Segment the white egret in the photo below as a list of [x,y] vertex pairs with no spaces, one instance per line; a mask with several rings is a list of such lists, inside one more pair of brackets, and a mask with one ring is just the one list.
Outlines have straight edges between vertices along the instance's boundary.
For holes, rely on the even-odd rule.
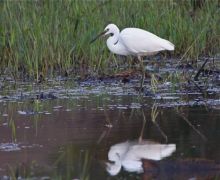
[[145,70],[143,64],[142,57],[145,56],[154,55],[160,51],[168,50],[169,51],[173,51],[174,49],[174,44],[151,33],[142,29],[136,28],[126,28],[124,29],[120,32],[119,28],[114,24],[109,24],[109,26],[108,24],[102,33],[101,33],[92,40],[91,43],[95,41],[96,39],[102,35],[107,36],[105,35],[110,35],[110,36],[107,40],[107,46],[112,53],[116,54],[126,56],[130,55],[137,56],[140,62],[142,67],[142,71],[143,75],[142,74],[141,89],[142,87],[144,82],[145,74]]
[[144,140],[140,142],[138,141],[128,141],[113,145],[110,149],[108,153],[108,160],[114,163],[106,163],[107,167],[106,168],[109,174],[113,176],[118,174],[123,166],[126,171],[131,172],[135,172],[139,173],[143,172],[142,161],[143,160],[151,160],[158,161],[164,159],[164,158],[169,156],[174,152],[176,151],[176,145],[174,144],[162,144],[147,140]]

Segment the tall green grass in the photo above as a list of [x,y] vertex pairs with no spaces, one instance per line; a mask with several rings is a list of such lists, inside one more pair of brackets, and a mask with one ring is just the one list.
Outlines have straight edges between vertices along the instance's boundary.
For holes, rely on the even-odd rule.
[[220,52],[220,8],[217,0],[206,1],[202,7],[195,10],[191,1],[180,1],[170,0],[164,1],[160,0],[156,1],[134,0],[124,0],[120,1],[116,0],[84,1],[79,0],[49,1],[0,1],[0,66],[2,73],[11,72],[16,78],[20,74],[27,74],[36,77],[40,74],[47,75],[54,74],[54,72],[68,72],[82,76],[96,72],[106,72],[108,68],[114,61],[107,49],[104,41],[100,40],[90,46],[89,41],[109,23],[112,22],[118,25],[120,29],[131,26],[137,27],[145,29],[173,42],[176,48],[174,54],[174,56],[184,59],[196,59],[200,56],[208,55],[213,56]]

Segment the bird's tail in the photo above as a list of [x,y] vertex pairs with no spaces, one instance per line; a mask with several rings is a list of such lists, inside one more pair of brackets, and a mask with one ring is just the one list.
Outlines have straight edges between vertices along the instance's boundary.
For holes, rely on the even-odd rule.
[[168,145],[164,145],[162,151],[161,150],[161,155],[162,159],[163,157],[167,157],[171,155],[172,153],[176,151],[176,145],[174,144],[166,144]]
[[175,45],[169,41],[164,39],[163,40],[163,48],[166,50],[173,51],[175,49]]

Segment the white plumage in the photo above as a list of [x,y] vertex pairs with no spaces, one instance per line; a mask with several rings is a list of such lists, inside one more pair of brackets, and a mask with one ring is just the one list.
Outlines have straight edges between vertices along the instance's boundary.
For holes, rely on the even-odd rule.
[[119,28],[114,24],[109,24],[109,26],[108,24],[102,33],[101,33],[90,42],[94,42],[99,36],[103,35],[108,36],[106,35],[110,35],[107,40],[107,46],[111,52],[115,54],[127,56],[130,55],[137,56],[140,62],[141,62],[142,72],[142,78],[141,82],[140,89],[142,89],[144,82],[145,75],[145,71],[142,59],[142,56],[146,56],[153,55],[157,54],[160,51],[168,50],[169,51],[173,51],[174,49],[174,44],[151,33],[142,29],[136,28],[126,28],[124,29],[120,32]]
[[107,40],[107,45],[110,51],[116,54],[123,55],[146,56],[155,54],[160,51],[167,50],[171,51],[174,50],[174,45],[170,42],[167,40],[161,38],[147,31],[137,28],[126,28],[124,29],[120,32],[117,26],[113,24],[110,24],[104,29],[105,35],[110,35],[110,36]]
[[143,172],[142,161],[144,159],[149,160],[153,160],[158,161],[165,158],[169,156],[174,152],[176,151],[176,145],[174,144],[162,144],[146,140],[141,141],[141,143],[138,141],[134,141],[132,142],[128,141],[113,145],[110,149],[108,153],[108,160],[114,163],[106,163],[107,167],[106,168],[109,174],[113,176],[118,174],[123,166],[125,171],[131,172],[135,172],[139,173]]

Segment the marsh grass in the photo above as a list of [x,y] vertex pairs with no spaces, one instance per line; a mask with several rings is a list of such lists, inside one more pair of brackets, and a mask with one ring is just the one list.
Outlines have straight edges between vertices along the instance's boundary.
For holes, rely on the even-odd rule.
[[37,78],[40,74],[47,75],[54,75],[54,72],[73,74],[84,77],[88,74],[97,73],[108,73],[115,72],[115,68],[109,68],[111,64],[117,61],[114,56],[110,56],[104,41],[99,40],[90,46],[89,42],[98,32],[102,31],[106,24],[113,22],[118,25],[120,29],[131,26],[137,27],[145,29],[173,42],[176,48],[173,55],[181,58],[182,61],[191,59],[197,60],[199,56],[209,55],[213,56],[219,53],[220,41],[220,28],[219,24],[220,18],[219,5],[217,0],[206,1],[202,7],[195,10],[191,1],[177,1],[173,0],[165,1],[120,1],[116,0],[88,1],[72,0],[74,1],[0,1],[0,65],[2,73],[11,73],[15,78],[25,74]]

